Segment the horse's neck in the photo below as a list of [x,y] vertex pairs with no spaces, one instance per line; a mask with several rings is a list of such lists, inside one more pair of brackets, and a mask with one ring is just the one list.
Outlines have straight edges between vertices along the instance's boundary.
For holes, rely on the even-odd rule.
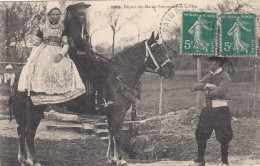
[[134,87],[137,83],[144,71],[143,65],[144,65],[145,50],[144,48],[140,50],[133,49],[133,51],[128,51],[131,53],[127,55],[119,54],[117,55],[113,58],[111,59],[113,60],[120,64],[121,65],[116,65],[117,71],[117,73],[121,75],[123,78],[126,84],[131,87]]

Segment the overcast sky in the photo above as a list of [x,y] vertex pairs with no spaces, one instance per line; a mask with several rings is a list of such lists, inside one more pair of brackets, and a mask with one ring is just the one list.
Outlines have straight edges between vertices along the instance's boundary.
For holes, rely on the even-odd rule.
[[[90,27],[90,34],[93,33],[92,38],[92,43],[94,46],[101,43],[106,42],[110,44],[112,43],[112,32],[110,26],[109,28],[108,20],[105,16],[108,11],[110,11],[112,6],[120,5],[123,8],[115,10],[120,14],[118,25],[125,23],[125,19],[129,17],[135,19],[126,23],[117,34],[116,39],[116,45],[123,45],[121,38],[134,38],[133,43],[137,42],[138,28],[141,31],[140,40],[143,40],[149,38],[153,30],[159,32],[160,24],[162,17],[169,8],[158,7],[158,5],[165,6],[170,6],[178,4],[182,4],[198,6],[196,9],[189,9],[195,11],[206,10],[208,6],[216,6],[217,3],[220,3],[224,0],[159,0],[153,1],[93,1],[87,2],[92,5],[88,10],[89,18],[91,26]],[[260,5],[260,0],[238,0],[241,3],[246,3],[250,4],[257,9],[244,9],[253,11],[248,11],[259,15]],[[177,14],[173,20],[176,24],[180,25],[181,19],[180,17],[183,10],[178,10]],[[145,8],[145,5],[152,6],[156,6],[156,8]],[[232,3],[236,4],[237,0],[230,0]],[[136,8],[139,6],[143,6],[143,8]],[[187,11],[187,9],[184,10]]]
[[[191,5],[196,6],[196,8],[180,9],[177,11],[173,9],[171,10],[177,15],[171,20],[171,24],[176,24],[177,26],[181,26],[181,17],[182,11],[199,11],[204,10],[208,11],[207,8],[208,6],[215,7],[219,3],[223,2],[225,0],[151,0],[141,1],[143,0],[133,1],[135,0],[129,1],[126,0],[122,1],[86,1],[84,2],[92,5],[87,11],[89,16],[90,28],[90,34],[92,38],[92,42],[93,46],[95,46],[103,43],[107,43],[108,47],[112,45],[112,31],[109,25],[109,21],[107,13],[111,11],[113,7],[118,6],[122,7],[119,9],[115,9],[120,16],[119,18],[118,25],[124,24],[121,29],[116,35],[116,41],[115,43],[116,47],[120,46],[124,47],[126,45],[123,39],[132,38],[131,42],[126,44],[132,44],[138,42],[138,32],[140,31],[139,41],[141,41],[149,38],[152,31],[159,32],[160,28],[160,24],[163,17],[169,8],[166,6],[174,6],[179,4],[186,5]],[[228,0],[237,6],[237,1],[243,4],[248,3],[256,9],[243,8],[249,12],[257,14],[259,17],[260,13],[260,0]],[[77,2],[66,1],[64,6],[67,6]],[[153,5],[157,8],[152,8]],[[165,37],[171,37],[170,35]]]

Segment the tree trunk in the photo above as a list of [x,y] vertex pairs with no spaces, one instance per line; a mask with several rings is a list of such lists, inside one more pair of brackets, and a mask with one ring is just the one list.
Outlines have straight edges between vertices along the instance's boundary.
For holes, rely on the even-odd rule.
[[113,36],[112,47],[112,54],[114,54],[115,44],[115,34],[117,33],[113,32]]
[[5,14],[5,41],[6,39],[5,48],[6,46],[5,52],[6,56],[9,56],[10,54],[10,47],[11,41],[9,27],[9,11],[10,10],[6,9]]

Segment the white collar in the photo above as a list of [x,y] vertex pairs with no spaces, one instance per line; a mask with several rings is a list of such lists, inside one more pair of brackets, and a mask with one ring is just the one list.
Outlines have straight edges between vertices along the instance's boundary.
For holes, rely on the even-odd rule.
[[218,68],[215,72],[210,71],[211,74],[215,75],[220,73],[221,71],[222,73],[222,67]]

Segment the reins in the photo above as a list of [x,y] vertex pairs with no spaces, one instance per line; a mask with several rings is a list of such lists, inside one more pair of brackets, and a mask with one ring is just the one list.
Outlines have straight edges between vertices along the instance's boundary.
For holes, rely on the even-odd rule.
[[[156,67],[157,68],[153,71],[147,70],[146,69],[142,70],[128,66],[121,64],[110,59],[103,56],[103,55],[97,53],[93,53],[96,55],[110,62],[126,68],[134,70],[147,72],[150,73],[158,74],[158,70],[165,65],[170,62],[172,61],[168,58],[162,65],[159,65],[152,53],[150,49],[149,48],[147,41],[145,41],[145,45],[146,53],[145,62],[144,60],[145,64],[147,60],[149,56],[150,56],[153,62]],[[151,47],[152,47],[158,43],[154,43]],[[166,56],[168,57],[167,54]]]
[[[123,67],[126,68],[139,71],[143,71],[143,70],[128,66],[121,64],[110,59],[105,57],[102,55],[98,53],[93,53],[96,55],[101,58],[106,60],[110,62]],[[153,74],[158,74],[158,72],[147,70],[145,68],[144,72],[155,73]]]

